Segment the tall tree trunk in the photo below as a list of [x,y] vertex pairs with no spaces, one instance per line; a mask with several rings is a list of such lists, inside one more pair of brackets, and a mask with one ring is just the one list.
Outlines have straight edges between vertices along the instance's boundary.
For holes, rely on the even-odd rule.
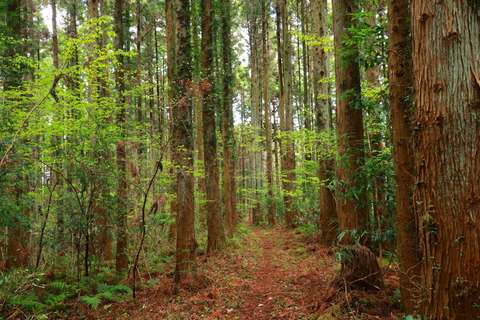
[[175,105],[172,111],[173,121],[172,135],[174,152],[173,158],[176,172],[177,186],[177,232],[175,282],[179,283],[190,276],[195,259],[195,247],[196,249],[194,222],[195,215],[194,211],[193,142],[192,97],[192,55],[190,19],[190,0],[180,0],[174,8],[177,22],[177,37],[178,43],[176,47],[175,66]]
[[261,117],[262,111],[262,86],[261,41],[260,6],[257,4],[251,8],[250,21],[249,36],[251,76],[251,123],[253,134],[253,140],[251,146],[251,197],[253,201],[252,216],[252,223],[257,224],[263,221],[263,215],[260,209],[260,200],[259,191],[262,187],[261,183],[262,165],[262,156],[259,143],[261,131],[262,121]]
[[[313,84],[314,102],[316,117],[316,128],[318,132],[327,131],[331,126],[331,118],[330,107],[328,98],[329,92],[329,84],[323,80],[329,77],[329,66],[328,55],[323,45],[315,45],[312,51],[313,59]],[[320,212],[320,226],[324,243],[330,245],[334,243],[337,237],[337,215],[334,195],[332,191],[328,186],[331,180],[331,172],[333,169],[333,160],[324,157],[320,157],[318,174],[321,185],[319,190]],[[327,36],[327,23],[328,19],[327,4],[327,0],[311,0],[312,24],[312,28],[314,33],[321,39]],[[320,145],[319,148],[324,148]]]
[[[17,148],[15,143],[11,153],[10,159],[2,159],[8,163],[1,163],[0,165],[5,167],[8,173],[6,181],[7,185],[6,188],[12,208],[19,208],[12,213],[14,216],[8,227],[7,242],[7,254],[5,264],[6,269],[8,270],[20,267],[26,267],[28,264],[28,259],[30,255],[28,245],[29,239],[26,220],[28,219],[29,212],[28,208],[30,204],[25,199],[28,189],[28,177],[22,173],[22,167],[25,166],[23,156]],[[10,0],[7,5],[6,23],[7,31],[7,35],[23,43],[18,45],[11,45],[7,50],[7,59],[15,59],[17,55],[21,57],[27,56],[27,49],[23,41],[26,37],[25,30],[26,19],[22,9],[27,5],[20,0]],[[27,70],[21,69],[22,70],[7,71],[3,80],[3,90],[6,92],[13,90],[20,90],[23,83],[22,73]],[[12,101],[6,94],[7,101]]]
[[212,0],[202,0],[202,20],[201,24],[202,34],[202,69],[203,77],[201,86],[203,95],[203,135],[204,149],[205,181],[207,204],[206,203],[207,217],[208,238],[207,245],[207,252],[211,252],[219,250],[223,248],[226,242],[224,220],[221,211],[219,180],[219,172],[217,156],[217,145],[215,115],[213,67],[213,40],[212,17],[213,9],[212,4]]
[[232,59],[231,61],[232,52],[231,29],[231,4],[230,0],[224,0],[222,10],[223,23],[222,38],[223,46],[222,63],[224,75],[223,84],[223,102],[222,125],[223,151],[223,177],[225,205],[225,213],[228,230],[228,236],[232,237],[234,229],[238,222],[235,169],[234,159],[235,141],[233,129],[232,90],[233,80]]
[[[359,235],[367,228],[368,217],[366,188],[364,183],[359,179],[360,169],[364,161],[364,142],[363,119],[361,104],[360,69],[357,61],[358,51],[354,45],[346,50],[343,40],[350,35],[348,29],[355,25],[352,14],[356,12],[355,0],[333,0],[335,63],[337,106],[336,105],[338,144],[338,156],[340,160],[336,167],[337,177],[339,181],[337,191],[337,207],[340,226],[342,230],[349,233],[342,238],[344,244],[351,244],[355,242],[350,232],[356,229]],[[366,243],[366,237],[360,241]]]
[[480,216],[480,58],[480,20],[478,3],[471,1],[461,1],[447,0],[439,2],[417,0],[412,3],[413,61],[415,97],[414,134],[415,160],[413,201],[419,222],[420,242],[423,255],[421,276],[424,293],[421,314],[428,319],[480,319],[480,233],[478,220]]
[[413,136],[411,118],[413,87],[412,62],[410,37],[410,19],[409,0],[390,0],[388,5],[389,37],[389,54],[388,59],[389,71],[391,120],[392,128],[394,165],[396,184],[397,238],[397,251],[400,268],[400,286],[402,306],[406,313],[413,314],[417,305],[418,293],[415,285],[419,280],[421,255],[419,250],[418,223],[413,209],[412,190],[414,181],[413,152]]
[[[125,88],[124,59],[123,55],[119,55],[115,73],[115,77],[117,96],[117,106],[119,106],[119,111],[116,117],[116,123],[121,131],[121,141],[118,141],[116,147],[116,161],[118,172],[118,208],[118,229],[116,251],[116,270],[118,273],[123,272],[128,268],[128,257],[127,221],[127,199],[128,195],[127,184],[127,159],[126,148],[125,133],[126,127]],[[114,11],[116,40],[115,47],[116,50],[124,50],[124,0],[115,0],[115,13]]]
[[280,88],[279,114],[280,118],[280,130],[284,136],[280,146],[281,150],[282,168],[284,196],[285,210],[285,225],[290,228],[295,227],[297,218],[297,213],[295,207],[293,194],[295,190],[296,173],[295,172],[295,157],[294,142],[291,136],[293,129],[293,121],[292,70],[292,63],[291,59],[293,55],[289,29],[288,8],[286,4],[286,0],[278,0],[277,7],[277,33]]
[[[175,38],[176,30],[176,23],[175,12],[173,9],[173,0],[166,0],[165,3],[166,31],[167,61],[167,105],[169,116],[169,128],[173,128],[173,111],[175,104],[175,86],[176,52],[176,42]],[[176,175],[175,171],[172,167],[170,171],[171,175],[171,180],[170,191],[173,197],[176,192]],[[169,241],[173,242],[176,238],[176,222],[170,224],[169,233]],[[170,215],[177,220],[176,215],[177,213],[176,198],[170,202]],[[171,150],[173,161],[173,150]]]
[[263,93],[264,111],[265,127],[266,161],[268,192],[268,206],[267,219],[269,224],[271,225],[275,224],[275,215],[276,209],[274,195],[273,166],[272,139],[271,124],[270,119],[271,115],[270,108],[270,53],[269,42],[269,15],[270,1],[263,1],[262,6],[262,39],[263,61]]

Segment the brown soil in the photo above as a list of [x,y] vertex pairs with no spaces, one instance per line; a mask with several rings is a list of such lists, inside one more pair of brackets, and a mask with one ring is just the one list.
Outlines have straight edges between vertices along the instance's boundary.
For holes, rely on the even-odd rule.
[[395,319],[392,300],[393,291],[398,285],[393,272],[388,272],[385,278],[387,290],[379,292],[345,292],[343,284],[334,278],[339,274],[339,264],[335,261],[332,249],[319,245],[315,239],[307,239],[291,230],[279,227],[266,228],[253,228],[246,234],[238,236],[221,255],[199,257],[197,269],[191,280],[174,288],[172,278],[160,274],[144,276],[144,282],[154,278],[160,283],[156,285],[145,285],[137,295],[137,301],[103,304],[96,312],[83,310],[81,318],[94,319],[232,319],[248,320],[287,319]]

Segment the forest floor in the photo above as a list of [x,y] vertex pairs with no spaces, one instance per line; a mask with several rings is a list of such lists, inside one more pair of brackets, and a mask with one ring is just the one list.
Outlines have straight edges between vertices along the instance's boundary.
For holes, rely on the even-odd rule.
[[375,292],[351,291],[346,292],[341,280],[337,280],[340,268],[332,249],[318,244],[318,240],[281,227],[244,228],[244,233],[235,236],[224,253],[212,256],[198,256],[196,273],[191,281],[181,284],[174,290],[172,277],[164,274],[144,274],[142,281],[156,284],[143,286],[137,294],[137,300],[106,304],[95,310],[81,310],[77,317],[84,319],[236,319],[244,320],[291,319],[314,319],[318,320],[339,319],[399,319],[398,312],[394,297],[399,284],[393,269],[384,266],[386,289]]

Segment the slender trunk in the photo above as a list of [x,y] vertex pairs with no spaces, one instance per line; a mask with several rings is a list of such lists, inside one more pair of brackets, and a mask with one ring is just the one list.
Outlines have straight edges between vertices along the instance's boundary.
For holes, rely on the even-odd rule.
[[261,186],[262,160],[259,142],[260,138],[262,119],[261,121],[262,97],[262,92],[261,88],[262,80],[261,50],[260,35],[260,17],[257,12],[257,6],[255,6],[251,15],[250,20],[249,37],[250,41],[251,77],[251,125],[253,131],[251,157],[252,164],[251,165],[251,191],[253,203],[252,216],[252,223],[257,224],[264,220],[260,207],[260,200],[259,193]]
[[223,84],[223,102],[222,125],[223,151],[223,170],[225,206],[225,213],[228,229],[228,236],[231,237],[238,222],[235,170],[235,161],[234,157],[235,143],[233,128],[232,87],[234,79],[233,75],[231,58],[232,54],[231,27],[231,5],[230,0],[224,0],[222,9],[223,25],[222,36],[223,48],[222,63],[224,75]]
[[413,86],[412,63],[410,35],[410,19],[409,0],[390,0],[388,5],[389,37],[388,63],[389,67],[390,101],[392,128],[394,166],[396,185],[397,235],[397,252],[400,270],[399,276],[400,282],[401,300],[404,311],[409,314],[413,314],[417,305],[419,293],[415,284],[419,281],[421,255],[419,245],[417,218],[413,209],[412,190],[414,181],[413,150],[413,135],[411,117]]
[[[115,78],[117,94],[117,104],[120,108],[116,118],[116,123],[121,131],[121,140],[117,142],[116,149],[116,161],[118,173],[118,229],[116,251],[116,272],[121,273],[128,269],[128,257],[127,221],[127,199],[128,195],[127,184],[127,160],[125,134],[126,119],[125,96],[125,88],[124,59],[122,55],[119,55],[115,73]],[[115,46],[115,50],[124,50],[124,0],[115,0],[115,32],[117,35]]]
[[[316,128],[318,132],[325,132],[331,128],[331,119],[330,106],[328,98],[329,92],[329,85],[325,80],[329,75],[329,66],[328,55],[324,47],[320,45],[315,45],[312,50],[313,62],[313,84],[314,102],[316,117]],[[337,235],[337,215],[334,195],[329,186],[332,179],[331,173],[333,168],[333,160],[324,156],[319,156],[319,169],[318,174],[321,185],[319,190],[320,212],[320,226],[324,243],[330,245],[336,241]],[[327,0],[311,0],[312,22],[312,28],[319,38],[322,39],[327,36],[327,23],[328,19],[327,4]],[[319,152],[325,147],[319,145]]]
[[268,192],[268,206],[267,219],[269,224],[271,225],[275,224],[275,215],[276,209],[274,196],[273,173],[272,144],[272,138],[270,116],[270,86],[269,88],[270,80],[270,68],[269,29],[268,25],[269,21],[269,11],[270,3],[265,1],[262,5],[262,39],[263,61],[263,92],[265,128],[266,161]]
[[[175,36],[176,32],[175,21],[176,23],[175,12],[173,9],[173,0],[166,0],[165,5],[166,29],[167,63],[167,106],[170,120],[169,123],[170,128],[173,128],[173,112],[175,101],[175,89],[174,87],[176,63],[176,43]],[[170,203],[170,214],[176,221],[177,207],[176,205],[177,201],[175,197],[176,181],[176,175],[173,167],[170,171],[171,175],[171,180],[170,191],[174,199]],[[176,239],[176,223],[171,223],[169,230],[169,241],[172,242]],[[173,161],[173,150],[171,150],[172,156]]]
[[290,136],[293,132],[293,120],[292,73],[292,65],[291,58],[293,54],[289,29],[288,8],[286,4],[286,0],[279,0],[277,7],[277,34],[279,62],[280,94],[280,103],[279,107],[280,123],[280,130],[284,136],[281,144],[282,168],[284,196],[285,210],[285,225],[290,228],[297,226],[297,214],[294,202],[295,183],[296,179],[295,166],[295,151],[293,138]]

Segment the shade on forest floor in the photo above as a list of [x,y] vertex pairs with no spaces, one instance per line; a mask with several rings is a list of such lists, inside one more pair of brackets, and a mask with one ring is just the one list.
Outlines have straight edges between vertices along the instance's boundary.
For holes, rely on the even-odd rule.
[[172,294],[173,280],[165,275],[155,275],[158,285],[145,287],[138,293],[137,302],[125,302],[101,306],[97,311],[89,313],[85,309],[81,318],[105,319],[257,319],[397,319],[394,315],[393,291],[397,285],[396,277],[387,273],[386,281],[387,285],[386,291],[374,293],[351,292],[347,295],[339,282],[335,280],[340,267],[334,256],[332,249],[319,245],[315,237],[307,238],[293,231],[280,227],[258,227],[246,229],[242,234],[237,234],[224,253],[213,256],[199,256],[196,273],[192,280],[179,286],[177,294]]

